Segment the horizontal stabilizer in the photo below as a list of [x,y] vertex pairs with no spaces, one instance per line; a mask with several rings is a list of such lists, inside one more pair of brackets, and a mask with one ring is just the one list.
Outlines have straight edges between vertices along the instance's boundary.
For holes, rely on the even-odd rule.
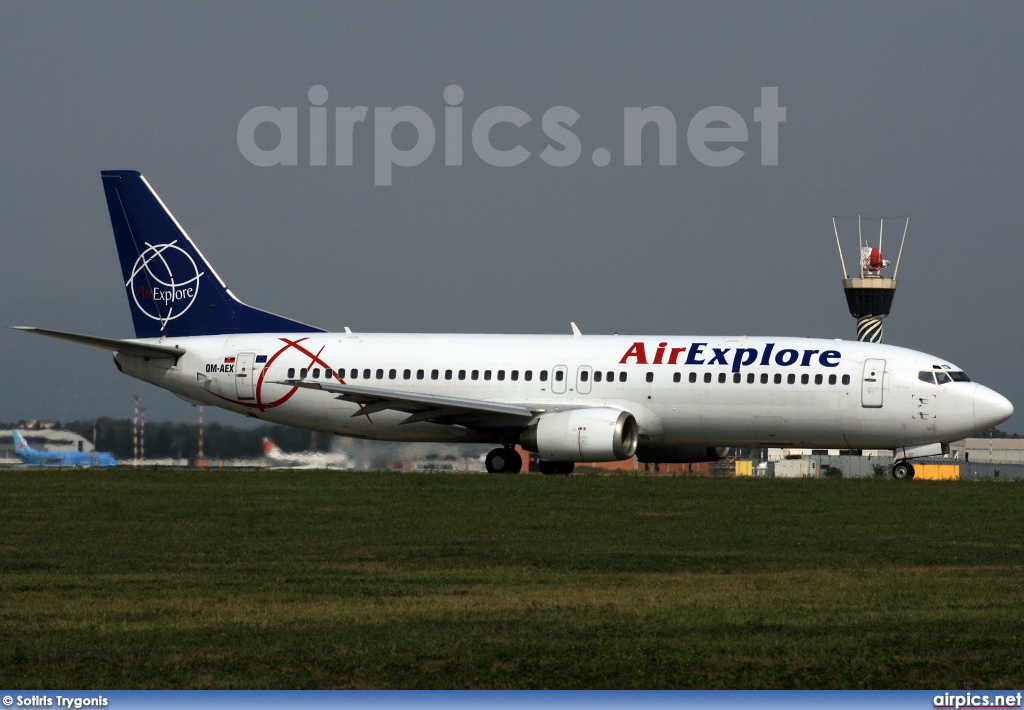
[[186,352],[184,348],[126,340],[114,339],[32,327],[20,326],[14,326],[13,329],[34,333],[54,338],[98,348],[142,357],[161,358],[171,357],[176,359]]

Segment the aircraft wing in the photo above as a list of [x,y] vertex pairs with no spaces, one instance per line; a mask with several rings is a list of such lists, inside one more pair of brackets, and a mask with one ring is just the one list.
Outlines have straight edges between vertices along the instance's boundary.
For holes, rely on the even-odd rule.
[[277,384],[320,390],[337,395],[337,399],[353,402],[363,405],[353,416],[367,416],[379,411],[390,409],[411,414],[400,424],[409,424],[423,421],[441,424],[459,424],[471,428],[522,427],[537,415],[525,406],[496,402],[416,393],[336,383],[289,380]]
[[26,326],[14,326],[13,329],[29,332],[67,341],[131,355],[154,358],[179,357],[186,352],[184,348],[93,336]]

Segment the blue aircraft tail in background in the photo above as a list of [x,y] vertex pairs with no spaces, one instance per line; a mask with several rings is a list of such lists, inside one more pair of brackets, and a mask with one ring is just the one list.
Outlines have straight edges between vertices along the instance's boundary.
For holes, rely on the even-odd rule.
[[319,332],[323,330],[251,307],[239,301],[225,285],[141,174],[137,171],[120,170],[101,173],[130,308],[137,338],[275,332],[289,333]]
[[81,467],[86,466],[112,466],[119,465],[117,461],[110,453],[96,452],[59,451],[51,452],[44,452],[33,449],[22,436],[18,430],[11,430],[15,445],[15,452],[24,465]]

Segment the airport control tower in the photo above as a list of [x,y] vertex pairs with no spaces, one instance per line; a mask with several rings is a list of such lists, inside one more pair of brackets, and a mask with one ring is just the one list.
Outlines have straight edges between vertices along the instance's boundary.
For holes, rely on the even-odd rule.
[[[882,321],[890,312],[897,285],[896,277],[909,223],[909,217],[867,218],[858,215],[856,218],[833,217],[833,225],[843,269],[843,285],[850,313],[857,321],[857,340],[867,342],[881,342],[883,333]],[[855,218],[857,224],[859,272],[852,279],[847,271],[839,234],[838,222],[851,222]],[[892,277],[888,278],[882,273],[890,264],[882,255],[885,220],[892,222],[904,221],[903,234]],[[865,241],[863,229],[865,220],[872,227],[878,222],[878,246],[872,246]]]

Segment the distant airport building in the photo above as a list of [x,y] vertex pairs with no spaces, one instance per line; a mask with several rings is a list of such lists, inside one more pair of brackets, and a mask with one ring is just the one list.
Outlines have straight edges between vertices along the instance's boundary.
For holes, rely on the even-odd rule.
[[1024,438],[1019,439],[969,438],[950,444],[950,456],[959,460],[977,463],[1017,463],[1024,462]]

